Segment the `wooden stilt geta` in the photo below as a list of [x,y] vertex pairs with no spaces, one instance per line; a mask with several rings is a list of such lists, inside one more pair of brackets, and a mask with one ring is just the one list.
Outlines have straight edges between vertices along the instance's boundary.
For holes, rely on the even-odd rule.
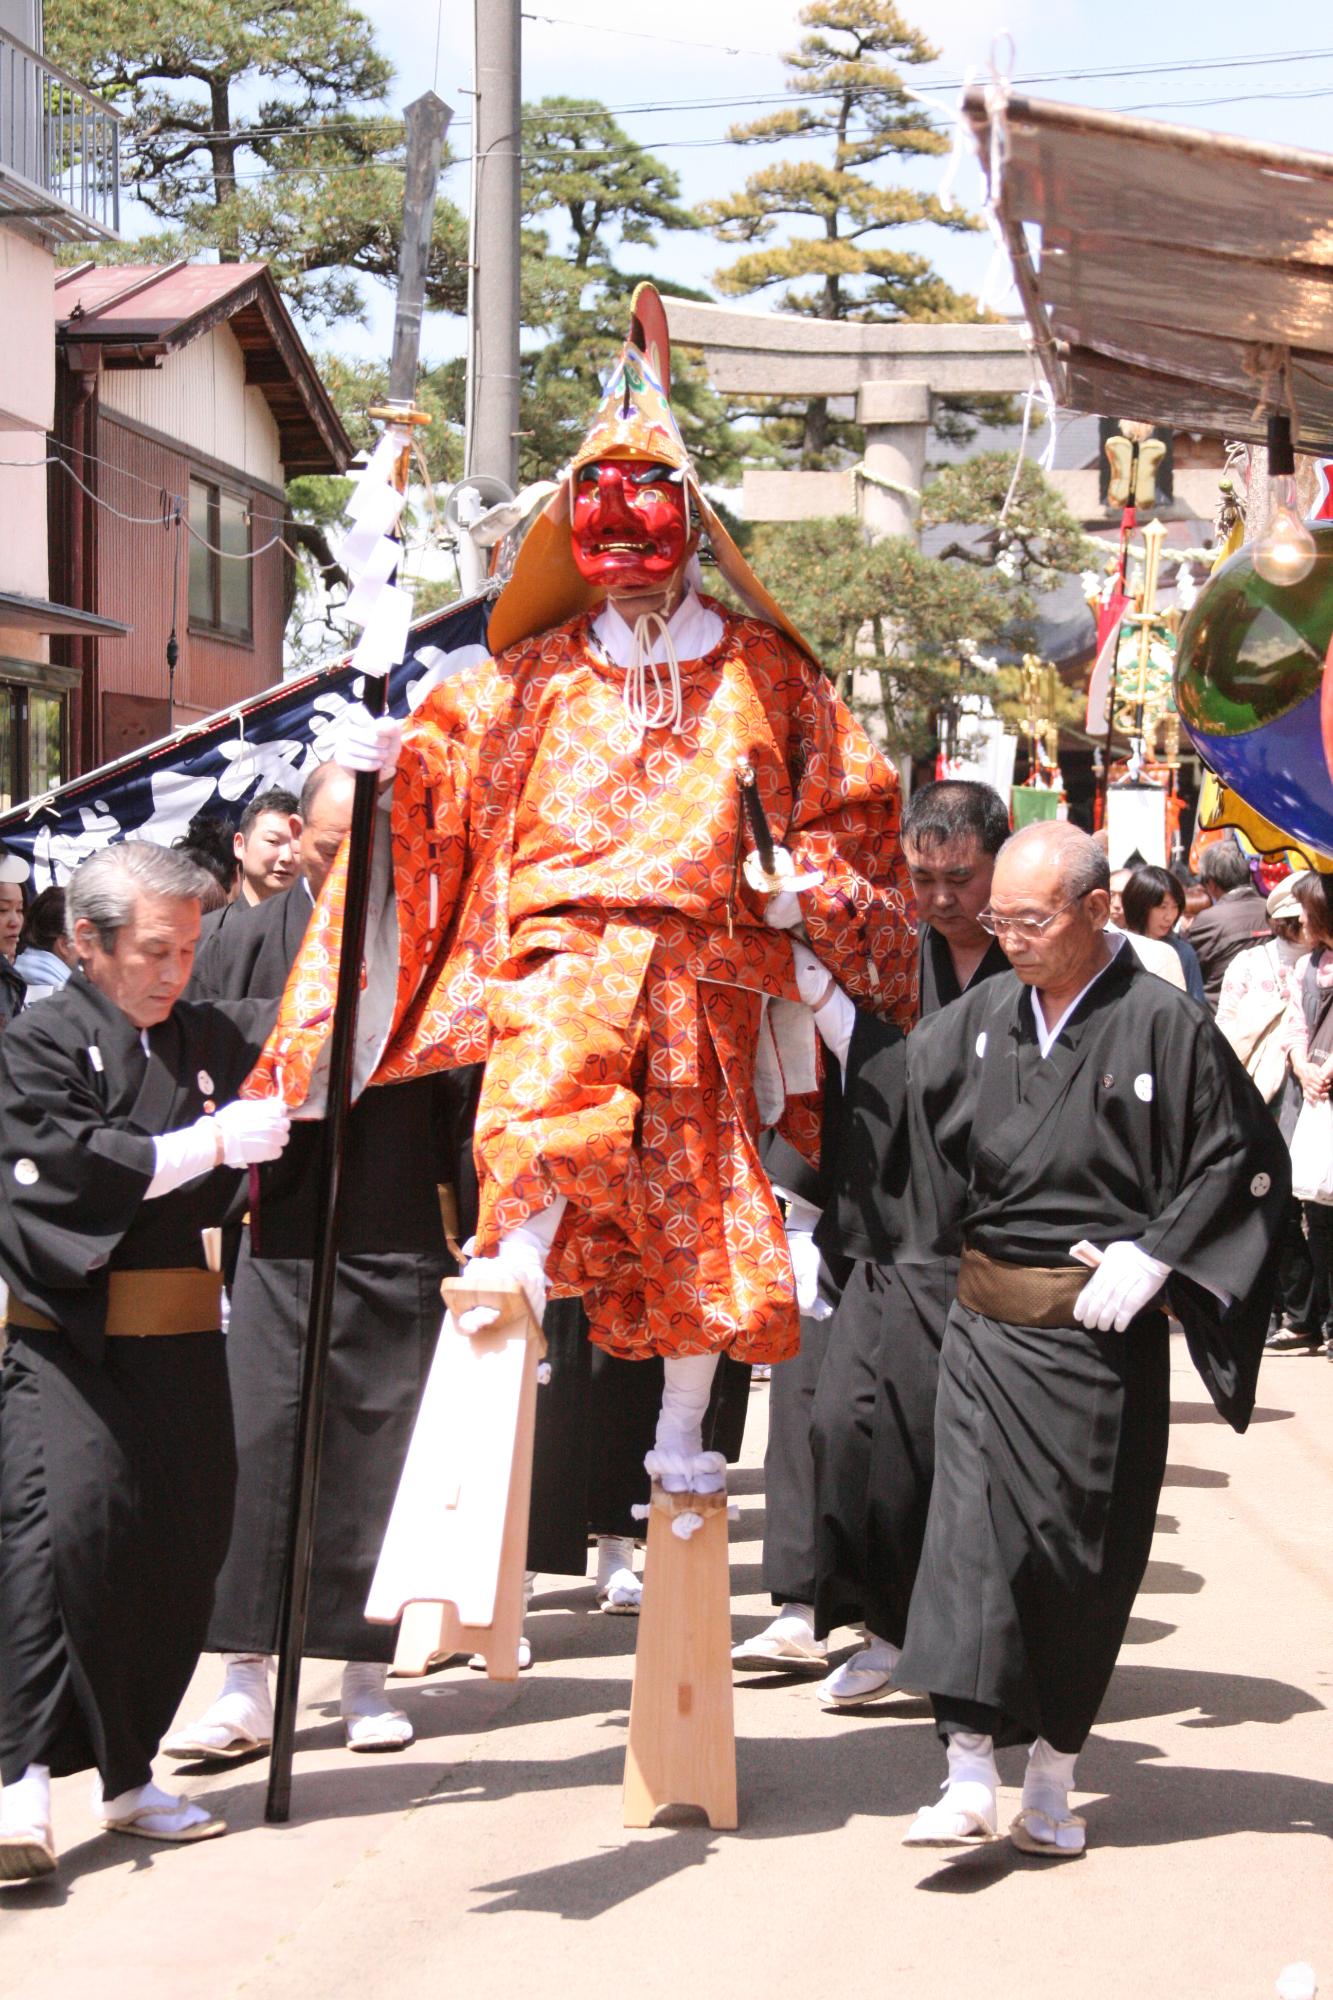
[[[714,1829],[733,1829],[738,1825],[732,1665],[730,1655],[730,1605],[727,1494],[667,1494],[653,1482],[624,1781],[623,1825],[647,1828],[664,1806],[700,1807]],[[686,1540],[672,1532],[672,1517],[687,1511],[701,1515],[704,1524]]]
[[[444,1322],[367,1607],[367,1617],[376,1622],[401,1622],[394,1667],[400,1674],[422,1675],[435,1657],[460,1652],[481,1653],[491,1679],[517,1678],[530,1495],[538,1363],[546,1350],[543,1335],[521,1291],[477,1289],[449,1279],[442,1285],[446,1307]],[[501,1316],[491,1327],[471,1336],[459,1331],[458,1317],[474,1306],[494,1306]]]

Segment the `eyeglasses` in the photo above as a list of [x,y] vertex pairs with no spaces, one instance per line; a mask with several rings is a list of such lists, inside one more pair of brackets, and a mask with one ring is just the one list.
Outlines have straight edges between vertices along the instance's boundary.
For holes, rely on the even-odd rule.
[[1092,892],[1088,890],[1070,898],[1055,911],[1044,918],[1011,918],[1000,915],[988,908],[978,913],[977,921],[988,934],[998,937],[1006,933],[1023,942],[1034,942],[1041,938],[1058,918]]

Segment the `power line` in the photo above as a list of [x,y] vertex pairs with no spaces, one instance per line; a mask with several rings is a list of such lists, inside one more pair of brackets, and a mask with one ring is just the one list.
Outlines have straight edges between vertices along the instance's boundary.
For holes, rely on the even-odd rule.
[[[710,109],[740,110],[773,105],[798,105],[816,98],[883,94],[883,83],[852,84],[815,90],[776,89],[746,94],[574,106],[554,114],[568,123],[605,116],[649,116]],[[1130,79],[1333,59],[1333,47],[1262,53],[1248,56],[1186,58],[1177,62],[1105,65],[1075,70],[1034,72],[1011,79],[1011,88],[1039,83]],[[405,130],[402,119],[389,116],[381,119],[320,120],[301,125],[286,124],[235,129],[186,127],[172,136],[195,139],[200,145],[231,138],[247,146],[252,138],[276,139],[364,132]],[[957,91],[967,78],[922,78],[922,87],[937,92]],[[524,125],[546,123],[553,113],[529,104],[522,115]],[[469,129],[471,121],[465,117],[451,121],[451,130]],[[642,39],[672,41],[677,38],[642,35]],[[711,49],[722,45],[684,44]],[[639,35],[639,31],[614,30],[618,33]],[[554,21],[557,17],[529,17]]]

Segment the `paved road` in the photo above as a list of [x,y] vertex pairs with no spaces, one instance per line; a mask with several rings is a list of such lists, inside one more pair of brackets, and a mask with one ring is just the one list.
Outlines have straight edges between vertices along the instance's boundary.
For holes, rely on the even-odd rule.
[[[407,1693],[419,1742],[403,1757],[353,1759],[339,1748],[335,1669],[309,1667],[292,1825],[262,1825],[263,1765],[192,1777],[189,1788],[228,1814],[229,1838],[185,1851],[86,1832],[87,1780],[57,1786],[60,1882],[0,1897],[0,1994],[7,2000],[429,2000],[454,1991],[527,2000],[558,1995],[799,2000],[806,1992],[958,2000],[1267,2000],[1285,1962],[1311,1959],[1333,1995],[1333,1749],[1327,1715],[1333,1681],[1333,1365],[1290,1357],[1266,1363],[1256,1424],[1242,1440],[1214,1420],[1177,1342],[1177,1417],[1155,1553],[1101,1725],[1079,1768],[1092,1848],[1086,1860],[1058,1868],[997,1848],[952,1859],[902,1850],[900,1832],[939,1782],[939,1754],[923,1702],[904,1698],[857,1716],[824,1716],[807,1683],[751,1676],[737,1693],[742,1830],[722,1836],[691,1826],[625,1835],[618,1814],[634,1623],[595,1614],[590,1590],[543,1578],[530,1627],[539,1664],[512,1689],[454,1669]],[[732,1556],[736,1632],[765,1622],[759,1575],[765,1390],[756,1390]],[[212,1692],[213,1670],[198,1678],[190,1706]],[[1003,1774],[1017,1783],[1019,1757],[1007,1752]]]

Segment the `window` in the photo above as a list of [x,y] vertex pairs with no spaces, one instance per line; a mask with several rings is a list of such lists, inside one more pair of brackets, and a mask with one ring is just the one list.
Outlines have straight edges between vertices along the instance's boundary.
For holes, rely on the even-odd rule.
[[252,579],[250,510],[248,496],[213,482],[192,476],[190,483],[189,621],[191,628],[248,640],[252,635]]
[[[66,692],[0,678],[0,811],[59,786],[67,773],[66,744]],[[0,661],[0,676],[21,664]]]

